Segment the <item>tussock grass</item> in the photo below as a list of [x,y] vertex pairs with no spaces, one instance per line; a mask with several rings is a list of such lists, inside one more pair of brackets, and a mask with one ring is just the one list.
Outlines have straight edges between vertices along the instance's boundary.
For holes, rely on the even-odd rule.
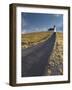
[[35,33],[31,33],[23,34],[21,36],[21,44],[23,48],[27,48],[34,45],[38,45],[37,44],[46,40],[51,36],[51,32],[33,32]]

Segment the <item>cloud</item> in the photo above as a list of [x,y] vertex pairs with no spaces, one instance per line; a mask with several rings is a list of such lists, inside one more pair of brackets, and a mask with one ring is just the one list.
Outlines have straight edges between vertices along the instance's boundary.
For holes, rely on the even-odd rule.
[[36,32],[47,31],[49,29],[46,27],[38,27],[36,28],[32,28],[32,32]]
[[46,27],[37,27],[33,28],[35,27],[31,27],[28,29],[23,29],[22,32],[24,35],[26,33],[37,32],[47,31],[49,29]]
[[27,30],[23,29],[21,33],[23,34],[27,33]]
[[63,14],[54,14],[55,17],[59,17]]
[[24,19],[22,22],[23,27],[27,25],[26,21]]

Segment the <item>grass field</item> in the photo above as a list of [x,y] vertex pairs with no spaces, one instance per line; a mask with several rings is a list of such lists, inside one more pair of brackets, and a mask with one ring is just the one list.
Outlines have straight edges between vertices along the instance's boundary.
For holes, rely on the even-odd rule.
[[[45,74],[50,75],[63,75],[63,33],[59,32],[56,32],[56,39],[53,51],[51,55],[49,61],[48,59],[48,64],[47,71],[49,71]],[[21,36],[22,40],[21,39],[22,43],[22,48],[27,48],[38,44],[39,43],[43,42],[48,39],[51,35],[53,33],[49,32],[38,32],[34,33],[22,34],[22,38]]]
[[54,49],[51,56],[50,55],[50,59],[48,63],[49,63],[48,68],[48,75],[63,75],[63,33],[57,32],[56,35],[56,40],[55,44]]
[[33,46],[33,45],[37,45],[37,44],[46,40],[51,36],[51,32],[34,32],[36,33],[32,33],[22,34],[21,37],[21,45],[23,48],[27,48]]

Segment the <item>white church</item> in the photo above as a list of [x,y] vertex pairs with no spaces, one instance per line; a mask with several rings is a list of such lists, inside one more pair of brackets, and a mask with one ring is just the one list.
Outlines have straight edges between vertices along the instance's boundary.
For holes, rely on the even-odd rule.
[[56,26],[54,25],[53,27],[48,29],[48,31],[52,32],[56,32]]

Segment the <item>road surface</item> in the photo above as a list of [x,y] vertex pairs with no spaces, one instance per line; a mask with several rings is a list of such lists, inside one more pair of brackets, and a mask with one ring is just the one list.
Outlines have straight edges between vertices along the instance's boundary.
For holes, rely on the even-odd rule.
[[49,39],[44,42],[43,42],[39,44],[26,49],[22,48],[21,52],[22,50],[22,65],[21,69],[22,67],[21,71],[22,69],[21,73],[22,77],[26,77],[37,76],[43,76],[45,73],[46,66],[48,65],[48,60],[51,54],[55,43],[56,37],[56,33],[54,32]]

